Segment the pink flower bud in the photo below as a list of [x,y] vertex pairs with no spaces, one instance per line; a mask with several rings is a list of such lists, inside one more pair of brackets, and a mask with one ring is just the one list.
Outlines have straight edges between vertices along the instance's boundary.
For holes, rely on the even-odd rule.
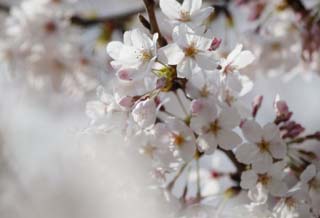
[[223,39],[217,38],[215,37],[212,41],[211,45],[209,49],[209,51],[213,51],[219,48],[221,44],[222,40]]
[[256,117],[257,114],[261,106],[263,100],[263,96],[256,96],[252,104],[252,109],[253,107],[252,112],[252,116],[255,117]]
[[281,101],[279,96],[277,96],[274,103],[274,108],[277,116],[276,119],[275,123],[278,124],[282,122],[286,122],[286,121],[290,120],[291,116],[292,116],[292,112],[290,112],[287,103],[284,101],[282,99]]

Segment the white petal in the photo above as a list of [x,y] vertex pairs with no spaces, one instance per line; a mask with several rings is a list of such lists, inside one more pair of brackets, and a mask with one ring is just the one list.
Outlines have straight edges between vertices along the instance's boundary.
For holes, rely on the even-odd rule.
[[241,119],[239,114],[237,110],[236,109],[231,107],[228,107],[223,109],[219,116],[219,123],[223,128],[228,129],[232,129],[236,127],[240,124],[240,119]]
[[244,189],[250,189],[254,188],[254,187],[257,183],[258,177],[256,173],[252,170],[250,170],[243,172],[241,175],[241,181],[240,186]]
[[193,58],[184,58],[181,63],[180,62],[177,66],[178,74],[180,77],[190,78],[192,74],[196,68],[196,63]]
[[287,193],[288,189],[285,183],[280,180],[276,179],[271,179],[271,180],[268,184],[268,189],[273,196],[277,196],[278,197],[283,196]]
[[223,130],[223,129],[218,132],[217,139],[219,146],[226,150],[230,150],[234,148],[242,142],[242,140],[240,136],[234,132],[230,130]]
[[237,44],[235,48],[228,56],[226,62],[228,63],[232,63],[241,52],[241,51],[243,47],[243,45],[241,44]]
[[253,54],[249,51],[245,50],[247,51],[242,51],[236,58],[233,62],[232,65],[236,67],[237,69],[241,69],[245,67],[253,62],[255,58]]
[[150,42],[150,38],[145,36],[144,35],[141,31],[142,30],[137,29],[133,29],[131,35],[131,39],[134,47],[140,49],[145,49],[150,46],[147,46],[148,42],[149,40]]
[[119,59],[120,53],[123,47],[123,43],[122,42],[114,41],[108,44],[106,49],[109,56],[114,59]]
[[269,150],[274,158],[278,159],[282,159],[286,157],[287,152],[287,148],[285,144],[283,143],[276,144],[272,143],[269,146]]
[[246,121],[245,121],[241,128],[244,136],[247,140],[251,142],[256,143],[261,141],[262,133],[262,129],[261,127],[256,121],[252,120],[248,120]]
[[308,183],[312,178],[316,176],[316,169],[315,165],[312,164],[308,166],[303,172],[300,176],[300,180],[304,183]]
[[279,138],[280,136],[280,132],[277,126],[273,123],[269,123],[264,126],[262,132],[263,130],[263,138],[267,141],[271,141],[278,135]]
[[213,134],[208,133],[200,136],[199,135],[197,142],[198,142],[198,146],[200,150],[205,152],[207,154],[211,154],[215,151],[217,147],[217,143],[216,139]]
[[257,173],[266,173],[271,167],[273,160],[269,153],[267,152],[260,152],[255,156],[254,161],[252,164],[252,169]]
[[195,12],[191,15],[191,20],[195,21],[196,24],[197,22],[197,25],[202,24],[203,24],[204,20],[215,10],[211,7],[206,7],[208,8],[204,8],[199,10]]
[[256,145],[251,144],[247,143],[243,143],[245,144],[240,145],[237,149],[235,153],[236,157],[240,163],[248,164],[252,163],[253,159],[259,152],[259,151]]
[[197,54],[196,53],[195,58],[197,63],[200,68],[207,70],[215,70],[217,66],[217,61],[213,54],[213,53],[208,52],[202,53],[204,52],[201,52]]
[[173,43],[174,44],[170,44],[160,49],[158,53],[159,53],[159,58],[161,61],[170,65],[176,65],[180,63],[184,57],[185,55],[183,51],[181,49],[177,44]]
[[248,195],[251,200],[255,203],[259,205],[265,204],[268,198],[268,190],[260,183],[258,183],[254,188],[249,190]]
[[207,37],[198,36],[200,37],[196,36],[195,39],[196,43],[196,47],[200,50],[203,51],[208,51],[212,43],[212,39],[206,38]]
[[182,6],[182,10],[188,12],[192,13],[191,14],[195,11],[199,10],[201,8],[202,4],[202,0],[184,0]]
[[160,0],[160,7],[162,11],[168,18],[173,19],[179,19],[180,15],[181,5],[175,0]]
[[139,102],[135,107],[132,112],[132,116],[135,122],[142,128],[147,128],[151,126],[155,123],[156,117],[156,107],[155,103],[153,99],[147,99],[147,100]]
[[200,116],[193,116],[191,119],[190,123],[190,127],[198,134],[203,134],[204,128],[205,127],[208,125],[208,121],[204,119]]

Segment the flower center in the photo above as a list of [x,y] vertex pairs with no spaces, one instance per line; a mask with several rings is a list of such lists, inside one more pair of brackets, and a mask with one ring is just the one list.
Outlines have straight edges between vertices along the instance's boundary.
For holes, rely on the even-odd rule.
[[310,188],[312,188],[316,190],[320,190],[320,181],[315,178],[314,178],[309,182]]
[[194,57],[198,52],[197,48],[195,47],[195,43],[190,43],[192,44],[188,47],[184,49],[184,52],[187,57]]
[[268,184],[270,180],[270,177],[266,174],[262,174],[264,175],[259,175],[258,182],[260,182],[263,186],[264,184],[264,186]]
[[148,51],[142,51],[141,54],[141,59],[144,63],[145,62],[149,61],[152,57],[151,53]]
[[221,128],[219,124],[218,120],[215,120],[214,122],[210,124],[210,130],[214,135],[218,135],[217,134]]
[[190,12],[186,11],[180,11],[180,17],[179,21],[186,22],[191,21],[191,19]]
[[150,157],[151,158],[153,158],[156,150],[158,149],[154,146],[150,144],[146,145],[142,150],[142,153]]
[[207,85],[204,85],[202,89],[201,88],[200,93],[201,97],[208,97],[210,93],[207,87]]
[[266,141],[263,139],[262,138],[261,142],[260,142],[257,144],[260,149],[261,152],[268,152],[269,150],[270,143]]
[[287,207],[292,208],[294,208],[296,204],[296,202],[294,198],[292,197],[287,197],[285,200],[285,205],[286,203]]
[[184,144],[185,140],[185,138],[180,134],[178,134],[172,133],[172,140],[173,144],[174,144],[178,147],[180,147]]
[[46,32],[46,33],[50,34],[55,32],[57,29],[57,28],[56,24],[52,21],[48,21],[46,24],[45,22],[44,29]]

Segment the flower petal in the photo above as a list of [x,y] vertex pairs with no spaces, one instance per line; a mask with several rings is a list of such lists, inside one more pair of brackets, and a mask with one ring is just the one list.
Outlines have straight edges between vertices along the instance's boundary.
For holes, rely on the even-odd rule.
[[248,164],[252,163],[253,159],[259,152],[259,151],[256,145],[251,144],[247,143],[243,143],[245,144],[240,145],[235,152],[236,157],[240,163]]
[[257,183],[258,177],[256,173],[252,170],[246,170],[248,171],[244,171],[241,175],[241,179],[240,186],[244,189],[250,189],[254,188],[254,187]]
[[241,128],[244,136],[247,140],[251,142],[256,143],[261,141],[262,133],[262,129],[261,127],[256,121],[252,120],[248,120],[244,122]]
[[206,153],[207,154],[211,154],[215,151],[217,147],[217,143],[216,139],[213,134],[208,133],[200,136],[199,136],[197,141],[198,143],[199,150]]
[[250,51],[246,50],[247,51],[242,51],[236,58],[233,62],[232,65],[236,67],[237,69],[241,69],[245,67],[253,62],[255,58],[253,54]]
[[181,6],[176,0],[160,0],[160,7],[162,11],[168,18],[173,19],[179,19],[180,16]]
[[268,184],[268,189],[270,193],[271,194],[278,197],[283,196],[287,193],[288,189],[288,188],[285,183],[280,180],[276,179],[271,179],[271,180]]
[[123,47],[123,43],[118,41],[113,41],[108,44],[106,49],[109,56],[113,59],[119,59],[120,54],[120,50],[121,51]]
[[252,169],[257,173],[266,173],[270,168],[272,164],[273,160],[269,153],[267,152],[259,152],[255,157],[255,158],[252,164]]
[[278,144],[271,143],[269,146],[269,150],[274,158],[278,159],[282,159],[286,157],[287,152],[287,148],[285,144],[283,143],[278,143],[280,144],[276,143]]
[[300,180],[304,183],[308,183],[312,178],[316,176],[316,169],[315,165],[312,164],[308,166],[303,172],[300,176]]
[[230,150],[234,148],[242,142],[242,140],[240,136],[234,132],[230,130],[223,130],[223,129],[219,131],[217,137],[217,141],[220,147],[221,147],[226,150]]
[[203,69],[210,70],[215,70],[217,66],[217,61],[213,54],[214,53],[208,52],[201,52],[195,55],[195,59],[199,67]]
[[159,50],[159,58],[161,61],[170,65],[176,65],[180,63],[184,57],[185,56],[182,50],[181,49],[177,44],[173,43],[174,44],[170,44],[164,47]]
[[263,138],[267,141],[271,141],[276,137],[280,138],[280,132],[277,126],[273,123],[269,123],[264,126],[262,132],[263,130]]
[[236,127],[240,124],[240,119],[241,119],[239,114],[237,110],[236,109],[231,107],[226,107],[228,108],[224,108],[220,114],[219,118],[219,122],[221,126],[225,129],[232,129]]
[[182,10],[187,12],[191,12],[189,13],[191,14],[196,11],[200,9],[202,5],[202,0],[184,0],[182,6]]

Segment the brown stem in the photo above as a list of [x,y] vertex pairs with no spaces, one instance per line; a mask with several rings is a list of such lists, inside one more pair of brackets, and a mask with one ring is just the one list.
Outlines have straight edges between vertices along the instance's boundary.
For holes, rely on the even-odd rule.
[[97,25],[109,22],[113,23],[117,25],[121,25],[130,18],[139,13],[143,12],[144,10],[144,8],[137,8],[127,12],[115,15],[106,16],[94,18],[86,18],[80,15],[74,14],[76,15],[71,16],[70,19],[71,23],[77,25],[84,27],[89,27],[95,25]]
[[166,39],[162,36],[158,25],[157,20],[155,13],[155,9],[156,5],[154,1],[155,0],[143,0],[145,5],[146,9],[149,19],[150,26],[151,28],[151,32],[152,34],[157,33],[159,34],[159,45],[162,47],[166,45],[167,45],[167,43]]
[[232,179],[240,183],[241,179],[241,176],[242,172],[246,170],[246,165],[245,165],[241,163],[236,159],[235,155],[232,150],[227,150],[220,148],[221,151],[225,153],[230,160],[234,164],[237,169],[237,172],[232,175],[231,176]]

